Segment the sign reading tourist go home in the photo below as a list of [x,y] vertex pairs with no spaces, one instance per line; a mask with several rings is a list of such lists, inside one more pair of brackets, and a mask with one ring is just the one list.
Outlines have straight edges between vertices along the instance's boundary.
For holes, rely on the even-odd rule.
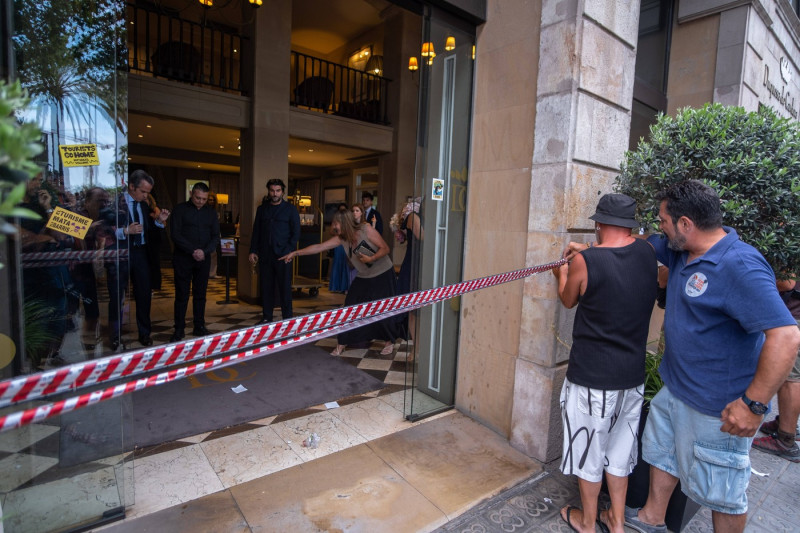
[[74,167],[99,166],[99,161],[96,144],[76,144],[74,145],[59,145],[61,157],[64,167]]

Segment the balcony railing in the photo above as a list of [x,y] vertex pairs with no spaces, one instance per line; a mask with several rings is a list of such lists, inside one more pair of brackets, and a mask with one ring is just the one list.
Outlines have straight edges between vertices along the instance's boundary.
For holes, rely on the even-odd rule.
[[165,13],[152,6],[127,3],[126,21],[128,25],[128,69],[132,72],[148,74],[168,79],[227,91],[242,92],[240,55],[243,37],[234,30],[220,27],[213,23],[200,23],[183,19],[175,14]]
[[386,101],[389,79],[293,51],[291,55],[291,92],[290,99],[291,105],[374,123],[388,124]]
[[[128,2],[127,7],[129,71],[221,90],[243,93],[240,58],[242,42],[246,37],[239,35],[235,30],[222,28],[212,23],[199,23],[184,19],[175,14],[161,11],[155,6]],[[389,79],[297,52],[291,52],[290,105],[373,123],[388,124],[386,103]]]

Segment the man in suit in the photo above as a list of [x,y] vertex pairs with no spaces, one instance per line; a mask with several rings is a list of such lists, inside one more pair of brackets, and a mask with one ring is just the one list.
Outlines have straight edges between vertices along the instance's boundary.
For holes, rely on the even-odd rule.
[[365,209],[365,215],[364,220],[375,228],[378,233],[382,235],[383,227],[382,217],[378,211],[372,207],[374,196],[369,192],[363,192],[362,197],[362,203]]
[[184,337],[185,320],[191,284],[193,306],[193,319],[194,325],[193,336],[203,336],[210,333],[205,327],[204,316],[211,259],[211,254],[216,250],[220,236],[219,220],[214,208],[208,205],[209,187],[200,181],[193,186],[189,201],[177,205],[171,219],[171,235],[174,246],[173,262],[175,286],[174,318],[175,331],[170,340],[175,343]]
[[299,241],[300,233],[300,221],[297,209],[283,199],[285,184],[281,179],[270,179],[267,184],[268,196],[257,209],[253,229],[249,258],[250,263],[259,266],[259,270],[263,315],[262,323],[272,322],[276,289],[279,296],[283,320],[292,317],[292,299],[291,294],[292,264],[277,259],[295,250]]
[[129,277],[132,281],[134,298],[136,305],[136,319],[139,343],[143,346],[152,346],[150,317],[151,299],[150,268],[147,249],[148,244],[146,236],[153,224],[162,230],[170,212],[163,208],[156,218],[150,217],[150,209],[147,199],[154,185],[154,179],[142,169],[131,172],[126,190],[118,198],[114,231],[117,249],[128,249],[128,261],[121,260],[116,264],[111,264],[109,268],[109,296],[110,300],[109,321],[111,332],[111,346],[113,350],[124,347],[121,340],[121,312]]

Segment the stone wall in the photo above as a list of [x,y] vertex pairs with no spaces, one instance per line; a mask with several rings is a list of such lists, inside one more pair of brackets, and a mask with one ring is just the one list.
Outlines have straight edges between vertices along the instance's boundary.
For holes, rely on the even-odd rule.
[[[544,0],[540,12],[528,4],[489,1],[486,21],[478,36],[475,111],[465,279],[557,260],[567,242],[592,227],[588,220],[600,195],[609,191],[628,141],[639,8],[638,0],[614,2]],[[557,404],[568,352],[562,339],[569,339],[571,316],[558,302],[552,275],[544,273],[520,282],[491,289],[464,298],[458,382],[457,407],[508,437],[514,446],[537,460],[548,461],[560,456],[561,426]]]

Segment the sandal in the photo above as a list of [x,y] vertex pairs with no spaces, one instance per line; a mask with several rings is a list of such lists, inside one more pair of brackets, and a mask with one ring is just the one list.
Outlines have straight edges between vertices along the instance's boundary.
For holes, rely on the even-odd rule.
[[394,344],[389,344],[385,346],[384,347],[380,352],[381,355],[391,355],[394,351]]
[[341,356],[346,347],[346,345],[338,345],[337,343],[337,346],[331,353],[332,356]]

